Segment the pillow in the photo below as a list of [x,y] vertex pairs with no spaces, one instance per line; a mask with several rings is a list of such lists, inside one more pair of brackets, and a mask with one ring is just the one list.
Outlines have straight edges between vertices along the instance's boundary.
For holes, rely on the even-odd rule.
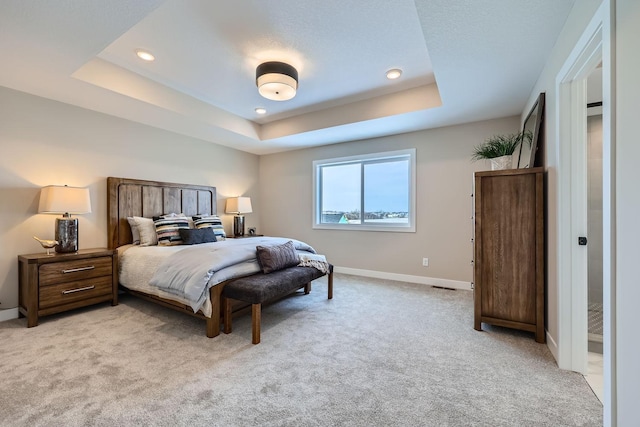
[[[139,242],[140,246],[150,246],[158,244],[157,236],[155,226],[153,220],[149,218],[139,217],[134,216],[132,218],[135,224],[135,228],[136,228],[139,234]],[[132,225],[132,230],[134,228]]]
[[274,246],[256,246],[257,256],[259,262],[262,268],[263,273],[266,274],[298,265],[300,261],[292,241],[289,241],[283,244]]
[[183,213],[169,213],[171,214],[166,214],[158,216],[154,216],[151,218],[155,221],[159,219],[180,218],[186,218],[188,221],[189,228],[195,228],[194,223],[192,218],[187,216]]
[[218,241],[226,239],[226,234],[223,227],[221,218],[216,215],[209,216],[195,216],[193,217],[195,229],[208,228],[212,228]]
[[179,234],[182,241],[182,244],[187,245],[200,244],[205,243],[216,242],[216,237],[212,228],[203,228],[201,229],[179,229]]
[[137,224],[133,217],[127,217],[127,220],[130,226],[132,234],[132,238],[133,242],[131,242],[135,245],[139,245],[140,243],[140,235]]
[[173,216],[165,218],[161,217],[155,220],[154,221],[155,228],[157,235],[158,245],[178,245],[183,243],[179,233],[179,229],[189,229],[188,219],[184,217]]

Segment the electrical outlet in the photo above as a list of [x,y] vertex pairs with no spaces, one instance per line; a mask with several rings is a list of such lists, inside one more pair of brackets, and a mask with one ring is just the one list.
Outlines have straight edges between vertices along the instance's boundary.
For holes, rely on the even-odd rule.
[[422,263],[422,264],[424,267],[428,267],[429,265],[429,259],[427,258],[423,258]]

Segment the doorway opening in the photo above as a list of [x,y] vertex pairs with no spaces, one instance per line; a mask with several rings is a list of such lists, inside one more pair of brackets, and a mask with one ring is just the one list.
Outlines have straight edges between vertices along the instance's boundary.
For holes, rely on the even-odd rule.
[[580,245],[581,237],[588,235],[587,112],[587,77],[602,64],[602,252],[602,348],[604,425],[615,425],[615,303],[614,263],[615,183],[615,168],[613,160],[612,122],[614,118],[612,104],[612,72],[613,62],[610,13],[612,5],[604,0],[556,76],[557,133],[558,187],[557,201],[558,213],[558,331],[557,358],[559,367],[586,374],[588,366],[588,261],[587,246]]
[[602,69],[601,64],[590,73],[587,79],[587,162],[586,166],[587,174],[587,235],[588,239],[587,252],[587,303],[588,347],[586,380],[598,398],[603,402],[604,379],[603,374],[603,337],[604,333],[603,322],[604,318],[603,301],[603,143],[602,92]]

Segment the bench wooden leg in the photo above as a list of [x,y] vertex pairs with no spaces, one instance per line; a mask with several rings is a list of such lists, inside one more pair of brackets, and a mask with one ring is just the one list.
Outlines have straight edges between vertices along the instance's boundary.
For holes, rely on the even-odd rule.
[[220,305],[221,293],[222,287],[218,286],[211,287],[210,295],[212,306],[212,313],[211,317],[206,319],[206,333],[207,337],[212,338],[218,336],[220,332],[220,312],[221,308]]
[[328,276],[328,299],[332,299],[333,297],[333,272],[330,272]]
[[261,304],[252,304],[252,344],[260,344],[260,336],[261,314]]
[[304,288],[304,292],[305,294],[309,294],[311,291],[311,282],[310,282],[306,284],[305,284]]
[[232,307],[231,300],[228,298],[222,297],[223,313],[223,321],[224,325],[223,330],[226,335],[232,332]]

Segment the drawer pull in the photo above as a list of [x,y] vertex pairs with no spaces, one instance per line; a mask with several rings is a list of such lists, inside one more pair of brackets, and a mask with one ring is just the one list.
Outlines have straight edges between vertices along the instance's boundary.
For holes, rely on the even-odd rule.
[[62,293],[63,295],[70,294],[78,292],[90,290],[95,288],[95,285],[91,285],[93,286],[89,286],[85,287],[62,291]]
[[72,269],[62,270],[63,275],[64,274],[77,272],[91,270],[95,269],[95,266],[90,266],[86,267],[76,268]]

